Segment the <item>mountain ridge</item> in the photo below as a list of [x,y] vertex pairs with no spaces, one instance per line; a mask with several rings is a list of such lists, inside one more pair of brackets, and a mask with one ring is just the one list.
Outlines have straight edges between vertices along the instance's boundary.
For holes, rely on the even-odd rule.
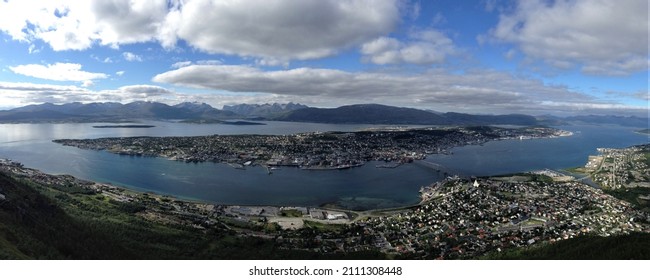
[[521,114],[495,115],[476,115],[450,112],[444,113],[432,112],[418,109],[403,107],[398,107],[376,104],[357,104],[353,105],[348,105],[330,109],[312,108],[300,109],[292,111],[276,119],[283,121],[309,122],[324,123],[356,123],[379,124],[408,124],[431,125],[484,125],[493,124],[516,125],[538,125],[540,124],[535,117]]
[[299,109],[309,108],[308,106],[297,103],[290,102],[284,104],[276,103],[268,104],[270,103],[260,104],[247,104],[225,105],[222,108],[223,111],[228,111],[233,112],[239,115],[245,116],[249,118],[263,118],[270,119],[275,118],[292,111]]
[[217,109],[206,103],[184,102],[174,105],[145,101],[137,101],[125,104],[112,102],[102,103],[83,103],[77,102],[58,105],[50,103],[32,105],[0,111],[0,123],[59,122],[130,122],[142,120],[178,120],[197,123],[219,123],[224,120],[241,119],[298,122],[345,124],[432,125],[565,125],[569,123],[612,124],[634,127],[648,127],[648,119],[640,117],[602,116],[595,115],[560,117],[546,115],[537,117],[523,114],[506,114],[500,115],[472,114],[451,112],[443,113],[434,111],[377,104],[357,104],[341,106],[336,108],[316,108],[296,103],[278,104],[280,103],[224,105],[222,110]]

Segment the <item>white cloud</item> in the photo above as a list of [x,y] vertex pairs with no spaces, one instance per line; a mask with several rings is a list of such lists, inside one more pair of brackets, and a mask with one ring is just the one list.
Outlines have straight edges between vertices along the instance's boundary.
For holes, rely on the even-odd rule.
[[170,67],[175,69],[180,68],[191,65],[192,63],[192,61],[182,61],[174,63]]
[[178,26],[178,37],[187,41],[190,45],[207,52],[280,59],[309,59],[320,58],[334,54],[341,48],[351,47],[391,31],[399,21],[399,1],[334,0],[292,1],[288,0],[266,1],[242,1],[220,2],[204,0],[186,2],[180,14],[181,21]]
[[82,87],[86,87],[84,88],[90,87],[94,85],[94,82],[90,80],[87,80],[82,82]]
[[131,85],[129,86],[125,86],[118,88],[118,91],[128,93],[141,93],[153,95],[157,95],[168,94],[172,93],[171,91],[162,87],[150,85]]
[[118,76],[123,76],[125,72],[126,71],[117,71],[115,74]]
[[[437,71],[427,73],[417,76],[407,76],[380,74],[354,73],[335,71],[330,73],[325,69],[297,69],[298,71],[287,70],[282,73],[268,73],[250,68],[240,70],[249,74],[247,78],[229,82],[230,86],[221,86],[217,88],[236,88],[233,84],[259,80],[270,84],[278,93],[261,92],[251,93],[263,86],[238,87],[243,92],[235,94],[226,92],[183,93],[152,85],[131,85],[112,90],[94,91],[83,87],[40,84],[0,82],[0,100],[4,107],[15,107],[44,102],[58,103],[81,102],[116,102],[125,103],[144,100],[174,104],[187,101],[208,103],[216,108],[229,104],[248,103],[298,102],[314,106],[325,106],[330,107],[356,103],[380,103],[399,106],[415,107],[445,111],[477,113],[491,113],[560,114],[567,115],[588,114],[647,115],[647,107],[604,102],[570,91],[562,87],[548,87],[535,80],[519,79],[503,73],[488,71],[473,72],[465,76],[457,76]],[[318,86],[308,87],[303,90],[295,88],[319,80],[321,84],[339,81],[341,83],[318,92]],[[295,84],[283,87],[274,84],[302,75],[306,76]],[[373,84],[377,84],[377,80],[388,80],[370,88],[363,88]],[[360,87],[354,87],[354,83],[362,83]],[[225,67],[223,66],[199,66],[203,67]],[[500,85],[493,82],[500,81]]]
[[36,40],[41,40],[49,44],[53,50],[80,50],[88,48],[97,37],[93,25],[94,19],[93,14],[88,12],[90,1],[75,1],[71,0],[53,1],[23,0],[19,1],[0,1],[0,30],[8,34],[15,40],[26,42],[32,42]]
[[579,67],[584,73],[606,75],[624,75],[648,69],[648,0],[625,0],[555,1],[531,0],[529,1],[519,1],[515,10],[501,15],[498,24],[489,34],[498,41],[514,43],[518,46],[520,51],[531,58],[543,60],[549,65],[559,68],[568,68]]
[[42,84],[24,83],[4,82],[0,82],[0,89],[5,90],[28,91],[39,91],[62,92],[68,92],[83,91],[84,89],[74,86],[66,86],[54,85]]
[[87,49],[96,43],[115,48],[125,44],[156,41],[166,48],[174,48],[178,40],[185,40],[188,45],[206,52],[282,61],[320,58],[335,54],[342,49],[352,47],[392,31],[400,21],[401,0],[376,1],[364,0],[306,0],[300,1],[284,0],[222,1],[200,0],[185,1],[175,0],[151,0],[135,1],[123,0],[105,1],[101,0],[83,1],[65,0],[59,1],[9,0],[0,2],[0,30],[15,40],[26,42],[41,40],[47,43],[54,51]]
[[285,67],[285,68],[289,66],[289,62],[288,61],[284,59],[266,58],[261,58],[259,59],[258,59],[254,62],[258,65],[265,66],[281,66]]
[[195,62],[197,63],[195,64],[202,65],[220,65],[224,63],[220,60],[200,60]]
[[167,1],[153,0],[143,0],[137,1],[121,0],[107,1],[100,0],[96,1],[92,1],[90,13],[94,15],[97,35],[103,45],[116,45],[151,41],[157,39],[160,28],[161,29],[168,11]]
[[30,44],[30,47],[29,45],[28,50],[29,54],[36,54],[40,52],[41,50],[42,49],[37,49],[35,45],[34,44]]
[[80,102],[84,103],[93,102],[118,102],[125,103],[144,100],[171,103],[176,102],[185,95],[175,93],[162,87],[150,85],[134,85],[121,87],[113,90],[108,90],[94,91],[87,88],[74,86],[64,86],[44,84],[20,83],[0,82],[0,100],[2,100],[4,106],[15,107],[23,106],[33,104],[48,102],[62,104],[60,103]]
[[199,60],[194,62],[190,61],[181,61],[174,63],[170,66],[170,68],[175,69],[181,68],[192,65],[220,65],[224,63],[220,60]]
[[73,100],[77,100],[77,97],[86,95],[90,91],[84,88],[73,86],[64,86],[44,84],[20,83],[4,82],[0,82],[0,99],[2,102],[3,106],[16,107],[45,102],[67,102]]
[[125,60],[133,62],[134,61],[142,61],[142,57],[133,53],[129,52],[123,52],[123,54],[122,54]]
[[364,56],[363,59],[376,64],[396,64],[400,63],[423,64],[432,64],[444,62],[447,56],[457,53],[456,47],[451,39],[439,31],[431,29],[415,31],[409,34],[408,41],[402,42],[394,38],[386,37],[381,37],[376,39],[361,46],[361,52]]
[[108,75],[101,73],[95,73],[83,71],[81,69],[81,64],[69,63],[56,63],[47,65],[31,64],[14,66],[10,66],[9,69],[15,73],[27,76],[43,79],[58,81],[75,81],[82,82],[97,79],[103,79],[108,77]]
[[[193,65],[159,74],[152,81],[182,86],[248,94],[274,95],[290,100],[323,106],[336,106],[341,104],[362,103],[378,103],[412,107],[431,108],[442,111],[461,111],[479,113],[502,113],[507,112],[530,113],[547,113],[551,111],[569,111],[577,108],[558,104],[583,104],[586,109],[604,109],[610,104],[613,109],[627,108],[638,111],[638,107],[611,103],[599,100],[592,96],[570,90],[563,86],[549,86],[538,80],[515,77],[506,73],[494,71],[468,71],[463,74],[453,74],[440,70],[433,70],[415,75],[390,74],[386,73],[355,73],[329,69],[300,68],[287,70],[267,71],[248,66],[230,65]],[[550,100],[559,103],[543,103]]]

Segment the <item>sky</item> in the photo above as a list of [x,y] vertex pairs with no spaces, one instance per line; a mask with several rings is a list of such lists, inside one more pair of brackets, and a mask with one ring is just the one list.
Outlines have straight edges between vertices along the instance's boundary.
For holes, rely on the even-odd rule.
[[75,1],[0,0],[0,110],[41,103],[157,101],[172,105],[184,102],[205,102],[216,108],[239,103],[283,103],[294,102],[317,107],[334,107],[351,104],[372,103],[432,110],[488,114],[514,113],[566,115],[605,114],[649,116],[648,68],[650,64],[648,37],[648,0],[524,0],[520,1],[392,0],[221,0],[103,0]]

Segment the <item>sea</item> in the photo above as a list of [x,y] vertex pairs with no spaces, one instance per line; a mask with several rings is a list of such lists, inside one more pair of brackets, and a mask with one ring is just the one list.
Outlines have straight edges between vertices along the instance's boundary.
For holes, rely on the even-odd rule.
[[[245,205],[312,206],[333,205],[343,208],[361,210],[407,206],[419,202],[419,189],[452,175],[469,176],[487,176],[547,169],[557,170],[584,165],[589,155],[596,155],[598,147],[621,148],[650,142],[649,135],[636,133],[640,128],[623,127],[614,125],[573,125],[556,127],[573,132],[572,136],[542,139],[502,140],[454,148],[447,154],[431,154],[422,162],[402,165],[396,168],[375,168],[380,162],[368,162],[364,166],[343,170],[304,170],[284,166],[269,175],[265,168],[253,166],[243,170],[219,163],[185,163],[162,158],[116,155],[104,151],[84,150],[52,143],[54,139],[79,139],[109,137],[150,136],[186,136],[244,134],[261,134],[280,135],[321,131],[356,131],[374,128],[391,128],[395,126],[274,122],[263,122],[267,125],[190,124],[175,122],[146,121],[138,124],[154,125],[150,128],[96,128],[92,126],[108,124],[80,123],[0,124],[0,157],[23,163],[27,167],[37,169],[50,174],[69,174],[82,179],[111,184],[139,191],[149,192],[216,204]],[[441,165],[444,172],[432,167]]]

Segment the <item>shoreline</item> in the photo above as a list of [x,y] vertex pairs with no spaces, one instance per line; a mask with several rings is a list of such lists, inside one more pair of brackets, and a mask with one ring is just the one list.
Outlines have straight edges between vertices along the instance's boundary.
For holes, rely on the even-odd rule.
[[[257,237],[273,241],[279,248],[338,251],[345,253],[368,250],[391,254],[414,252],[419,248],[430,248],[441,251],[430,255],[426,249],[416,256],[423,258],[455,258],[478,257],[492,252],[494,244],[503,249],[530,245],[534,243],[553,242],[583,235],[591,232],[603,236],[636,232],[650,232],[646,225],[635,221],[640,212],[628,203],[578,182],[549,181],[532,173],[526,178],[514,181],[492,178],[474,177],[468,180],[452,177],[431,185],[431,198],[413,205],[361,211],[338,209],[335,204],[323,204],[318,207],[231,205],[201,203],[171,196],[138,192],[124,187],[81,180],[69,175],[49,175],[36,169],[26,168],[17,162],[0,159],[0,170],[14,179],[30,183],[36,188],[43,188],[52,195],[61,192],[67,193],[79,202],[93,204],[98,200],[116,206],[131,217],[168,225],[184,225],[205,231],[214,228],[221,228],[238,237]],[[446,240],[424,241],[418,237],[423,234],[443,237],[470,236],[472,241],[459,247],[462,251],[446,246]],[[362,232],[368,238],[354,239],[349,237]],[[311,243],[316,237],[328,243]],[[503,209],[516,209],[514,214]],[[513,199],[518,206],[513,208]],[[545,174],[553,171],[541,170]],[[481,249],[472,251],[477,246]]]
[[472,145],[482,145],[491,141],[541,139],[572,136],[572,132],[556,128],[540,127],[530,127],[515,129],[508,129],[486,126],[485,127],[433,128],[402,130],[385,130],[357,132],[346,132],[302,133],[280,136],[256,135],[222,135],[179,137],[134,137],[86,139],[55,139],[51,141],[64,146],[72,146],[80,149],[104,151],[119,155],[157,157],[189,163],[208,162],[224,163],[242,165],[281,166],[295,166],[305,170],[340,170],[361,166],[370,161],[383,161],[386,163],[377,167],[383,168],[395,168],[402,164],[425,159],[431,154],[450,154],[452,149]]
[[[68,178],[79,184],[91,185],[99,187],[104,187],[110,189],[117,189],[123,192],[156,197],[160,199],[167,199],[201,205],[211,205],[217,207],[269,207],[286,208],[299,207],[325,209],[348,212],[380,212],[394,210],[411,208],[420,205],[423,201],[417,203],[395,207],[358,210],[354,210],[349,208],[337,207],[336,202],[325,202],[318,205],[297,205],[275,204],[238,204],[216,203],[197,198],[187,197],[147,190],[140,189],[133,187],[120,185],[109,182],[106,183],[83,179],[67,174],[50,174],[34,168],[26,167],[21,163],[10,159],[0,158],[0,170],[4,169],[14,175],[23,176],[30,178],[35,177],[41,177]],[[8,166],[15,169],[7,169]]]

